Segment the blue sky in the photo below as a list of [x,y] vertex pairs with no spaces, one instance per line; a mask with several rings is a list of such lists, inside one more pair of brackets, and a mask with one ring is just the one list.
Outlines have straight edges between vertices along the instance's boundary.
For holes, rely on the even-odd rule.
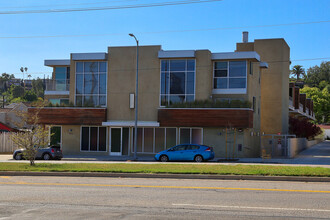
[[[303,59],[326,58],[330,59],[330,0],[224,0],[213,2],[196,4],[143,8],[79,12],[31,14],[0,14],[0,74],[4,72],[13,73],[18,77],[23,77],[18,68],[26,66],[33,78],[46,76],[50,74],[51,68],[43,66],[44,59],[68,59],[71,52],[106,52],[108,46],[132,46],[136,43],[127,33],[134,33],[142,45],[161,45],[164,50],[208,49],[214,52],[226,52],[235,51],[236,43],[242,41],[242,31],[249,31],[249,40],[268,38],[284,38],[290,46],[292,65],[299,64],[306,68],[320,64],[323,60],[293,61]],[[57,0],[16,0],[6,1],[2,0],[0,4],[0,13],[6,11],[16,11],[70,8],[79,8],[144,4],[174,1],[179,0]],[[7,38],[10,37],[74,35],[90,35],[99,34],[99,36],[35,38]],[[250,27],[255,26],[312,22],[329,21],[320,23],[264,27]]]

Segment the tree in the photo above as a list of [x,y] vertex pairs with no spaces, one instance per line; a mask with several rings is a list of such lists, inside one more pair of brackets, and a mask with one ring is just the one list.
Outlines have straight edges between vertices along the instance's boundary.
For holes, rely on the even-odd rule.
[[295,65],[290,72],[292,75],[296,76],[298,82],[300,78],[300,74],[301,75],[305,76],[305,71],[302,67],[301,65]]
[[44,87],[43,80],[39,78],[35,79],[37,80],[32,80],[32,91],[34,91],[34,92],[37,96],[38,97],[44,98]]
[[17,98],[25,96],[24,95],[24,88],[21,86],[12,85],[9,90],[9,91],[12,95],[13,98]]
[[321,81],[325,81],[328,84],[330,84],[330,61],[326,61],[321,63],[320,66],[317,66],[317,65],[308,69],[307,74],[305,78],[305,82],[308,86],[313,87],[318,87],[321,89],[324,89],[319,87],[320,86],[320,82],[321,83],[323,84],[321,86],[325,84]]
[[311,98],[313,100],[314,106],[314,111],[316,119],[318,123],[330,123],[330,93],[326,87],[322,91],[318,88],[314,87],[309,87],[305,86],[304,88],[300,90],[300,93],[305,93],[307,96],[307,98]]
[[29,101],[27,102],[31,102],[36,101],[38,97],[37,96],[33,91],[26,91],[24,96],[24,100]]
[[9,79],[14,79],[15,78],[14,74],[10,74],[12,75],[6,73],[2,73],[1,77],[0,78],[6,81],[11,80]]
[[23,153],[23,157],[30,161],[30,165],[33,166],[38,149],[41,148],[47,147],[49,138],[49,129],[42,125],[38,124],[38,115],[41,109],[42,109],[43,103],[39,103],[36,109],[36,111],[32,112],[17,112],[17,114],[22,120],[16,125],[19,127],[23,127],[26,123],[30,127],[24,131],[18,132],[10,136],[14,144],[19,148],[24,149]]

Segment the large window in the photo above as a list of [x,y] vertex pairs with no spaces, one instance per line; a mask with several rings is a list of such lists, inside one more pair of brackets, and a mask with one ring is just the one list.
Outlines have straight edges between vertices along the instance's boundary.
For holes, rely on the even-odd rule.
[[247,70],[247,66],[246,61],[232,61],[226,62],[228,61],[224,62],[214,62],[214,89],[246,89]]
[[76,62],[76,77],[75,92],[76,96],[75,102],[76,106],[106,106],[106,94],[107,72],[107,62]]
[[202,129],[200,128],[180,128],[180,144],[202,144],[203,140],[202,139]]
[[82,127],[81,134],[81,151],[106,151],[106,127]]
[[[177,129],[175,128],[138,128],[137,137],[137,152],[142,153],[156,153],[169,148],[175,146],[177,142]],[[134,145],[131,150],[132,154],[134,151]],[[133,131],[133,141],[134,139],[134,128]]]
[[55,67],[55,87],[56,85],[55,91],[67,91],[69,90],[70,72],[70,67]]
[[162,106],[170,105],[172,103],[183,102],[187,102],[194,101],[195,97],[195,60],[190,60],[183,59],[185,60],[161,60],[161,89],[160,93],[161,105]]
[[[175,146],[178,142],[181,144],[203,144],[203,129],[199,128],[179,128],[179,137],[177,137],[177,128],[164,128],[159,127],[155,128],[138,128],[137,137],[137,152],[146,154],[151,153],[156,153]],[[134,145],[131,150],[132,154],[134,151]],[[133,129],[133,141],[134,139],[134,127]]]

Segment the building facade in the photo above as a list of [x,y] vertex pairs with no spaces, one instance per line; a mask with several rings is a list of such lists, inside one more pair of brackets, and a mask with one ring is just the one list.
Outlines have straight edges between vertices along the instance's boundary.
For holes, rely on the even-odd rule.
[[[192,143],[213,146],[217,158],[257,157],[261,156],[260,136],[265,133],[288,133],[289,98],[289,78],[290,50],[284,39],[267,39],[248,42],[245,33],[244,42],[238,43],[236,52],[213,53],[209,50],[184,50],[170,51],[162,50],[161,46],[139,46],[139,75],[137,149],[138,155],[151,155],[178,144]],[[69,60],[45,60],[45,65],[53,68],[53,77],[46,89],[45,98],[54,104],[70,106],[71,107],[53,107],[41,109],[39,122],[60,130],[58,142],[61,146],[64,154],[133,156],[134,125],[135,115],[136,47],[109,47],[106,53],[72,53]]]

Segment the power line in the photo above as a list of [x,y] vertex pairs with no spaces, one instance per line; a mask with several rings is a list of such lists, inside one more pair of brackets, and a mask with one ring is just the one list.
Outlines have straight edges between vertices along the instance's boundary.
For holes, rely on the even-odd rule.
[[69,4],[65,4],[49,5],[41,5],[19,6],[4,7],[0,7],[3,9],[10,8],[25,8],[46,7],[51,7],[66,6],[83,5],[89,5],[104,4],[120,2],[133,1],[138,1],[136,0],[112,0],[110,1],[97,2],[83,3]]
[[296,60],[290,60],[293,61],[305,61],[318,60],[323,60],[330,59],[330,57],[326,57],[322,58],[314,58],[306,59],[302,59],[298,60],[300,59]]
[[[260,25],[232,27],[214,28],[198,29],[174,30],[161,31],[151,32],[136,32],[136,34],[154,34],[175,33],[189,32],[210,31],[227,30],[236,29],[257,28],[271,27],[284,26],[305,25],[307,24],[330,23],[330,19],[325,21],[313,21],[309,22],[289,23],[278,24]],[[1,37],[0,35],[0,39],[13,39],[40,38],[55,38],[76,37],[90,37],[105,36],[126,35],[128,34],[126,33],[113,33],[109,34],[91,34],[69,35],[55,35],[33,36],[13,36]]]
[[[269,61],[267,62],[268,64],[273,63],[287,62],[298,61],[302,62],[304,61],[321,60],[330,60],[330,57],[325,57],[321,58],[313,58],[299,59],[291,60],[273,61]],[[53,72],[29,72],[29,74],[50,74]],[[117,71],[115,72],[124,71],[132,71],[132,69],[113,69],[110,71]],[[155,68],[139,68],[139,70],[158,70],[161,68],[159,67]],[[198,68],[209,68],[213,67],[213,63],[212,65],[208,65],[198,66]],[[23,73],[11,73],[17,75]],[[258,62],[253,62],[256,63],[260,63]]]
[[17,14],[26,14],[47,13],[51,13],[68,12],[72,12],[93,11],[110,10],[127,9],[140,8],[159,7],[164,6],[181,5],[190,4],[201,3],[214,2],[223,1],[221,0],[187,0],[185,1],[178,1],[168,2],[156,3],[146,4],[128,5],[116,6],[102,7],[86,8],[82,8],[62,9],[55,9],[39,10],[35,10],[15,11],[0,11],[0,15]]

